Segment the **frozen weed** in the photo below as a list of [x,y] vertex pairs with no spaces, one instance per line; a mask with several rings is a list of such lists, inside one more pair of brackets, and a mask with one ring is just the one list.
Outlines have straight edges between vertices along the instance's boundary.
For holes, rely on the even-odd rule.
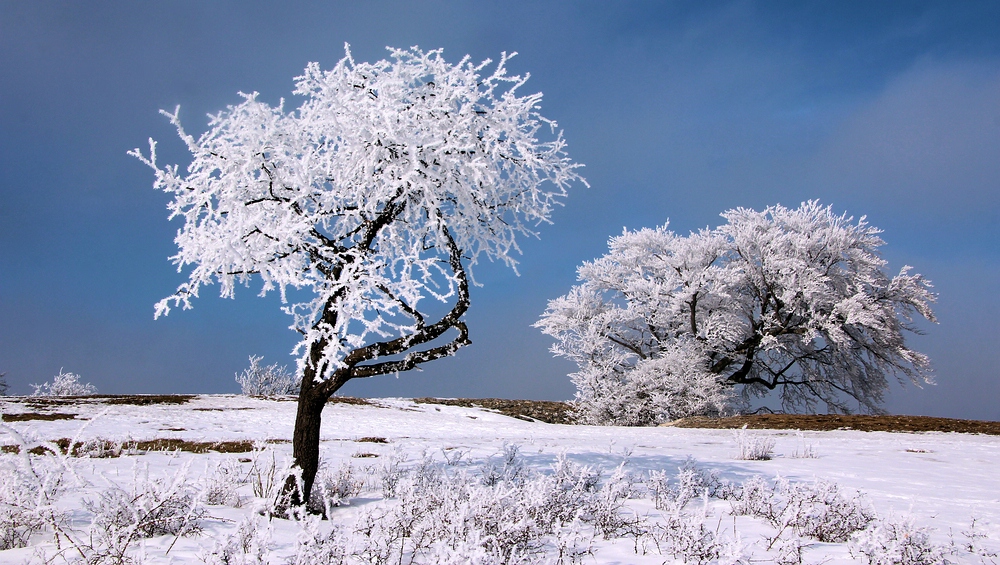
[[738,450],[736,458],[740,460],[771,460],[773,453],[773,449],[775,445],[775,440],[769,436],[764,434],[748,431],[746,423],[742,428],[733,432],[733,437],[736,442]]
[[389,499],[395,497],[397,486],[405,473],[400,465],[405,461],[405,457],[400,450],[394,450],[383,462],[378,471],[378,486],[380,487],[383,498]]
[[525,478],[527,471],[519,455],[520,447],[514,444],[504,443],[500,457],[490,458],[482,470],[482,480],[484,485],[492,486],[502,481],[517,483]]
[[215,542],[211,550],[202,550],[199,555],[199,559],[207,565],[264,565],[268,563],[269,548],[272,532],[270,521],[255,515],[243,517],[235,531],[221,540]]
[[928,529],[915,527],[911,518],[898,519],[891,518],[873,520],[868,527],[852,536],[849,545],[851,555],[870,565],[944,565],[948,563],[944,549],[931,543]]
[[7,425],[0,423],[0,431],[14,440],[18,453],[0,455],[0,550],[26,547],[33,535],[48,527],[58,536],[64,535],[62,527],[64,512],[57,509],[56,504],[71,486],[84,484],[73,469],[71,460],[55,443],[29,440],[28,436]]
[[819,457],[811,443],[806,443],[803,432],[796,430],[797,445],[791,455],[792,458],[805,459],[814,459]]
[[248,476],[244,475],[237,461],[229,459],[215,465],[211,472],[206,475],[202,492],[202,496],[207,504],[227,506],[238,508],[242,505],[242,499],[238,492],[239,487],[248,482]]
[[789,531],[798,536],[804,536],[823,542],[841,543],[847,541],[852,534],[866,528],[876,517],[867,498],[860,494],[849,497],[843,495],[837,484],[826,481],[818,481],[814,483],[793,483],[779,477],[773,486],[761,477],[756,476],[745,481],[741,487],[727,494],[734,515],[747,515],[765,519],[777,532],[770,540],[769,548],[774,546]]
[[339,527],[334,527],[328,534],[323,534],[320,527],[321,519],[317,516],[307,516],[298,522],[299,531],[296,537],[296,554],[286,562],[290,565],[346,565],[351,554],[348,548],[349,538]]
[[621,467],[604,485],[600,484],[600,475],[589,468],[573,464],[562,455],[551,474],[533,474],[518,458],[516,446],[505,446],[502,457],[487,462],[479,473],[469,473],[445,464],[435,464],[428,456],[395,483],[395,501],[364,510],[356,527],[356,545],[351,551],[352,556],[365,563],[484,563],[537,563],[547,555],[556,554],[559,563],[577,563],[591,553],[592,532],[595,527],[610,536],[619,531],[625,521],[619,515],[624,501],[632,492],[632,481]]
[[599,533],[606,538],[614,537],[630,524],[630,520],[624,516],[622,512],[627,499],[631,498],[634,493],[634,479],[624,471],[625,463],[621,463],[590,500],[590,512],[594,526]]
[[456,448],[442,448],[442,454],[447,465],[452,466],[456,466],[460,464],[462,460],[468,453],[468,451]]
[[720,489],[724,487],[717,474],[698,468],[693,459],[688,458],[683,465],[679,468],[676,480],[676,487],[671,486],[667,473],[663,471],[651,471],[647,483],[647,490],[651,491],[655,507],[659,510],[674,511],[682,510],[690,501],[701,496],[706,493],[710,496],[718,496]]
[[180,468],[173,476],[155,480],[150,480],[148,466],[135,465],[133,485],[129,492],[115,485],[101,493],[97,500],[85,499],[82,506],[93,514],[86,540],[76,544],[84,555],[88,564],[108,564],[128,563],[134,560],[128,556],[133,543],[140,539],[166,535],[177,537],[195,535],[201,532],[200,521],[206,514],[201,501],[188,479],[189,463]]
[[956,544],[952,535],[951,552],[954,555],[960,555],[965,554],[977,558],[981,564],[987,564],[996,565],[998,556],[998,547],[990,548],[986,547],[983,541],[990,541],[990,535],[983,531],[983,527],[978,518],[972,517],[969,528],[960,532],[965,541],[961,544]]
[[665,513],[662,521],[654,522],[649,533],[655,543],[659,553],[671,555],[682,563],[704,564],[713,563],[748,564],[746,548],[738,537],[730,538],[708,528],[704,524],[707,512],[707,493],[703,498],[704,503],[699,513],[683,512],[678,509]]
[[321,467],[311,492],[307,507],[312,512],[316,512],[329,517],[334,507],[349,504],[349,499],[358,496],[361,492],[365,483],[364,478],[358,475],[350,463],[344,462],[335,472],[326,467]]
[[282,491],[287,477],[295,477],[301,488],[301,469],[294,468],[292,458],[286,458],[282,464],[278,464],[273,450],[267,448],[266,442],[255,442],[251,456],[251,467],[247,475],[247,480],[250,484],[255,499],[254,508],[256,513],[269,515],[282,514],[279,509],[287,509],[288,503],[287,494]]

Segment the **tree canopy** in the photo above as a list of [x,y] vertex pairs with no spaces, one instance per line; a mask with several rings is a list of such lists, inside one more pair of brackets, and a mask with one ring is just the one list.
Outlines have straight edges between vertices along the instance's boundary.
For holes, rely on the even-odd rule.
[[891,376],[918,384],[932,381],[928,357],[905,346],[904,336],[918,315],[933,321],[931,284],[907,266],[892,278],[883,271],[886,263],[877,252],[884,243],[877,228],[810,201],[793,210],[776,204],[760,212],[743,208],[725,211],[723,225],[682,236],[663,227],[626,232],[609,240],[610,253],[578,268],[580,283],[566,295],[551,301],[537,326],[557,340],[553,352],[577,362],[580,370],[572,375],[582,416],[591,421],[642,424],[698,413],[718,412],[778,390],[783,409],[815,411],[822,406],[831,412],[879,411]]

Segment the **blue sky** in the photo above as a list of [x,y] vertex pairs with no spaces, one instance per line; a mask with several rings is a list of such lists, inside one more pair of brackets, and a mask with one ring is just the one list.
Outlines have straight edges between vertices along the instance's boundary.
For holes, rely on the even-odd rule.
[[185,163],[184,148],[158,110],[179,104],[188,131],[202,132],[207,114],[239,101],[238,91],[258,91],[266,102],[291,97],[293,80],[310,60],[331,68],[348,42],[357,61],[384,58],[384,46],[443,48],[449,60],[497,58],[501,51],[518,51],[510,70],[533,75],[525,89],[544,92],[543,114],[558,121],[591,187],[577,186],[537,241],[524,241],[519,278],[498,264],[481,267],[468,319],[475,344],[421,372],[350,383],[341,392],[348,395],[459,396],[565,399],[571,397],[570,363],[550,357],[547,338],[531,327],[549,301],[574,284],[576,265],[605,253],[607,237],[628,229],[670,223],[679,232],[717,225],[723,209],[818,199],[883,228],[890,271],[909,264],[936,283],[940,323],[910,341],[935,363],[938,386],[893,390],[887,408],[892,412],[1000,420],[1000,340],[996,329],[1000,311],[1000,6],[991,2],[888,3],[850,2],[462,2],[266,3],[262,2],[72,3],[0,1],[0,371],[7,371],[13,393],[26,393],[65,367],[108,393],[231,392],[249,354],[289,365],[296,337],[275,296],[259,299],[253,287],[226,301],[205,292],[193,309],[153,321],[153,304],[185,280],[168,261],[178,224],[166,221],[166,196],[151,189],[151,171],[124,153],[156,137],[162,161]]

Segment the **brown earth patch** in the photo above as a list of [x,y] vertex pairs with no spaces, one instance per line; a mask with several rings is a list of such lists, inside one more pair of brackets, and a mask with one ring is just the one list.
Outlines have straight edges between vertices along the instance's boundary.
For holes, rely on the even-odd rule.
[[573,423],[570,413],[570,407],[566,402],[548,401],[518,400],[492,398],[478,399],[441,399],[424,397],[412,399],[417,404],[435,404],[453,406],[484,408],[511,417],[527,421],[538,421],[553,424],[569,424]]
[[340,396],[331,396],[327,401],[328,404],[337,404],[360,405],[375,405],[367,399],[354,397]]
[[47,421],[75,419],[76,414],[60,413],[39,413],[30,412],[26,413],[4,414],[2,416],[2,421],[7,422],[15,422],[36,420]]
[[196,397],[193,395],[186,395],[174,394],[172,395],[121,395],[102,397],[102,402],[115,405],[135,405],[170,404],[185,404]]
[[741,428],[745,425],[751,429],[791,429],[815,431],[821,431],[845,429],[863,431],[907,432],[928,432],[932,431],[1000,435],[1000,422],[918,416],[896,415],[819,415],[761,414],[722,418],[692,417],[679,420],[662,425],[685,428],[703,428],[732,429]]
[[82,401],[90,401],[113,405],[141,405],[139,406],[158,404],[184,404],[196,397],[196,395],[184,394],[161,394],[159,395],[101,395],[34,397],[20,397],[27,406],[41,407],[78,404]]
[[[77,442],[73,447],[72,455],[78,456],[82,453],[103,452],[101,453],[119,452],[123,449],[129,451],[182,451],[196,453],[216,452],[221,453],[244,453],[253,451],[255,442],[250,440],[242,440],[211,442],[190,441],[177,438],[160,438],[155,440],[129,441],[120,444],[107,440],[97,440],[98,445],[93,442]],[[53,442],[63,454],[69,449],[71,439],[67,438],[61,438]],[[15,445],[0,446],[0,451],[7,453],[19,453],[19,447]],[[37,446],[28,451],[33,454],[40,455],[50,451],[47,447]],[[289,443],[285,440],[267,440],[266,443]]]

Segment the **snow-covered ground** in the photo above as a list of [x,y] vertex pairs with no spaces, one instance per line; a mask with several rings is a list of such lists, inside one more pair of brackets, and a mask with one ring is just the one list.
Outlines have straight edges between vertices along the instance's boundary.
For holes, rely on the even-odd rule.
[[[819,479],[835,482],[846,496],[863,491],[879,519],[900,521],[910,517],[915,528],[927,528],[936,546],[962,545],[974,517],[985,548],[979,557],[960,550],[947,558],[954,562],[1000,562],[987,554],[1000,548],[1000,437],[946,433],[818,432],[772,431],[754,433],[774,439],[774,458],[763,461],[738,460],[735,436],[730,430],[572,426],[522,421],[479,409],[420,404],[404,399],[377,399],[372,405],[328,404],[323,415],[321,457],[331,470],[350,464],[357,477],[369,477],[361,493],[334,510],[321,529],[336,524],[349,531],[377,508],[388,507],[374,478],[395,460],[405,469],[431,457],[449,473],[480,477],[487,462],[496,463],[506,447],[518,445],[520,462],[540,475],[550,474],[562,454],[570,462],[599,469],[605,482],[622,462],[635,484],[622,513],[655,524],[664,512],[656,509],[650,491],[650,472],[665,471],[671,482],[688,459],[735,486],[757,475],[772,481],[779,476],[793,483],[815,484]],[[201,442],[241,440],[269,441],[260,453],[127,452],[119,457],[65,459],[72,468],[55,508],[65,514],[64,531],[78,540],[87,535],[100,494],[117,485],[129,493],[135,481],[184,478],[192,484],[203,484],[223,468],[240,470],[242,481],[272,455],[279,465],[290,456],[295,402],[213,394],[196,397],[186,404],[110,405],[97,401],[39,407],[29,406],[24,398],[0,398],[0,413],[55,412],[76,414],[76,419],[7,421],[0,442],[11,446],[14,430],[29,441],[75,438],[82,442],[101,438],[115,443],[170,438]],[[254,484],[239,483],[240,506],[208,505],[199,535],[176,538],[170,534],[146,539],[133,547],[147,563],[212,561],[211,552],[235,532],[241,519],[255,515]],[[733,501],[704,497],[688,503],[686,514],[699,516],[716,538],[741,546],[745,560],[774,563],[778,547],[793,535],[789,533],[767,548],[778,532],[762,518],[732,515]],[[593,537],[591,554],[581,557],[582,563],[673,563],[676,557],[640,534]],[[57,544],[50,527],[32,535],[30,547],[0,551],[1,563],[45,562],[77,557],[64,538]],[[274,518],[266,544],[268,563],[285,563],[295,552],[302,525]],[[803,538],[803,563],[863,563],[856,550],[853,557],[848,543],[825,543]],[[3,455],[4,469],[13,469],[22,460],[10,453]],[[387,443],[357,440],[384,437]],[[546,558],[557,558],[552,545]]]

